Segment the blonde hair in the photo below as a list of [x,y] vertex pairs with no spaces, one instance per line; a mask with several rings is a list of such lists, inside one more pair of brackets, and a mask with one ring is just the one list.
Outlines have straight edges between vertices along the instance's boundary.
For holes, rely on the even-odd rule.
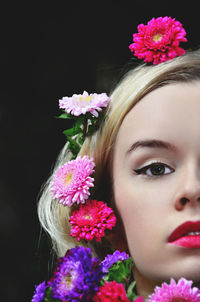
[[[86,155],[93,157],[96,165],[95,174],[95,184],[99,187],[103,187],[106,183],[108,191],[111,191],[111,183],[110,166],[112,162],[112,151],[119,128],[125,116],[141,98],[151,91],[168,84],[179,82],[188,82],[200,79],[200,49],[192,52],[188,52],[184,55],[155,66],[141,65],[128,72],[113,91],[110,96],[111,100],[107,112],[106,118],[98,130],[93,135],[86,139],[79,153],[80,156]],[[53,248],[59,257],[64,255],[67,249],[71,248],[79,244],[73,239],[69,236],[70,231],[68,221],[70,214],[70,208],[59,205],[57,201],[52,198],[50,184],[54,172],[62,165],[70,159],[71,155],[66,144],[60,154],[58,158],[52,174],[49,179],[43,187],[38,206],[38,213],[41,224],[51,237],[53,244]]]

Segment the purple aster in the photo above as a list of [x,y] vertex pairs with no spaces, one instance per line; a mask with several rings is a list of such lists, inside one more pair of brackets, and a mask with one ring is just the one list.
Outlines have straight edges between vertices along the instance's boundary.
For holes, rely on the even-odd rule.
[[130,257],[129,256],[128,254],[124,252],[119,252],[121,251],[117,250],[112,254],[108,254],[102,262],[102,267],[103,265],[102,271],[105,273],[107,273],[109,269],[112,265],[118,261],[125,260],[126,260]]
[[45,281],[40,284],[36,286],[33,298],[32,297],[32,302],[42,302],[44,298],[46,289],[47,287],[45,283]]
[[48,286],[52,287],[52,297],[58,299],[68,302],[82,301],[89,301],[94,294],[99,288],[100,282],[103,276],[102,267],[98,258],[92,258],[90,248],[76,247],[68,251],[65,256],[59,259],[58,267],[57,268],[52,279],[48,282]]

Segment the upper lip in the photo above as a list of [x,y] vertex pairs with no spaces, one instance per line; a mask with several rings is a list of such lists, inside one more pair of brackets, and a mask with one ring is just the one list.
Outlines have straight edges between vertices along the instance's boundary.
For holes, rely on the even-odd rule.
[[177,227],[171,234],[168,239],[168,242],[172,242],[176,240],[184,235],[185,235],[190,232],[200,231],[200,220],[198,221],[187,221]]

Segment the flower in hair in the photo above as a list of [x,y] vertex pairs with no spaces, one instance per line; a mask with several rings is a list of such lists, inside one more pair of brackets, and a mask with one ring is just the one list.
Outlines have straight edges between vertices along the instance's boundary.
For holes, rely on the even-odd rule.
[[184,54],[185,50],[179,46],[180,42],[185,42],[188,40],[185,38],[186,32],[181,23],[170,17],[159,17],[150,20],[147,25],[141,24],[138,27],[138,33],[133,34],[133,42],[129,47],[132,52],[134,52],[134,55],[140,59],[144,59],[144,62],[153,62],[153,64],[158,64],[164,62],[173,58]]
[[32,297],[32,302],[40,302],[44,301],[45,293],[47,287],[45,281],[40,284],[36,286],[33,298]]
[[65,112],[69,114],[70,113],[75,116],[78,116],[82,114],[87,114],[85,113],[90,112],[93,116],[98,117],[98,111],[102,111],[102,107],[107,107],[109,100],[110,100],[106,93],[96,94],[97,93],[92,94],[88,94],[85,90],[82,95],[80,94],[75,94],[71,97],[64,97],[60,100],[59,101],[59,106],[60,108],[65,110]]
[[71,217],[70,216],[69,222],[71,226],[71,230],[70,235],[75,238],[79,241],[83,239],[90,241],[93,239],[100,243],[101,238],[105,236],[105,230],[109,229],[110,231],[116,223],[116,217],[112,209],[105,203],[101,201],[93,200],[88,200],[85,204],[81,204],[79,208],[74,210]]
[[110,282],[105,282],[104,286],[101,286],[93,299],[94,302],[129,302],[129,300],[127,296],[126,295],[125,289],[123,285],[123,284],[115,282],[117,281],[112,281],[109,283]]
[[192,287],[192,281],[189,281],[184,278],[180,278],[177,284],[176,283],[174,279],[171,279],[170,284],[164,283],[163,282],[161,287],[156,287],[155,290],[154,294],[151,295],[147,301],[148,302],[156,302],[160,301],[165,302],[177,301],[192,302],[196,302],[200,301],[200,290],[196,287]]
[[97,258],[92,258],[91,253],[91,249],[82,247],[76,247],[67,251],[65,256],[59,259],[58,265],[53,277],[48,283],[48,285],[52,290],[52,297],[66,302],[75,301],[89,301],[99,288],[100,281],[103,276],[99,259]]
[[118,250],[117,250],[112,254],[108,254],[102,262],[103,269],[102,267],[103,272],[107,273],[110,267],[115,263],[119,261],[126,260],[130,257],[126,252],[121,252]]
[[60,168],[56,173],[53,179],[52,184],[52,189],[53,197],[58,199],[58,202],[66,206],[71,206],[75,203],[79,204],[80,203],[84,203],[88,198],[90,194],[89,189],[95,185],[93,183],[94,179],[90,176],[94,171],[94,167],[95,165],[93,159],[89,159],[87,155],[83,157],[78,157],[74,160],[69,161],[62,166]]

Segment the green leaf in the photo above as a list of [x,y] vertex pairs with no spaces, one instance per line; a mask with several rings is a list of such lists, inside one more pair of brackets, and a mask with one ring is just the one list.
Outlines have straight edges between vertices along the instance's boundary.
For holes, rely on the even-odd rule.
[[123,283],[126,286],[129,279],[130,279],[133,262],[131,258],[126,259],[128,260],[118,261],[110,268],[108,273],[104,278],[105,281],[114,281],[114,280],[119,283]]
[[52,288],[50,287],[48,288],[47,289],[45,295],[45,297],[44,302],[60,302],[60,300],[54,299],[52,296]]
[[66,136],[73,136],[79,133],[79,129],[74,127],[63,131],[63,134]]
[[74,119],[72,115],[71,114],[63,113],[62,114],[56,117],[56,118],[61,119]]
[[74,155],[76,156],[79,152],[80,151],[80,147],[76,141],[69,136],[66,137],[66,138],[69,142],[69,148],[73,154]]
[[83,143],[83,133],[79,133],[78,138],[78,142],[81,146]]
[[88,130],[86,136],[89,136],[93,134],[96,130],[96,125],[95,124],[91,124],[90,126],[89,124]]
[[136,299],[138,297],[134,292],[134,288],[136,284],[136,281],[133,281],[129,286],[127,292],[127,297],[128,297],[130,301],[135,301],[132,299]]

